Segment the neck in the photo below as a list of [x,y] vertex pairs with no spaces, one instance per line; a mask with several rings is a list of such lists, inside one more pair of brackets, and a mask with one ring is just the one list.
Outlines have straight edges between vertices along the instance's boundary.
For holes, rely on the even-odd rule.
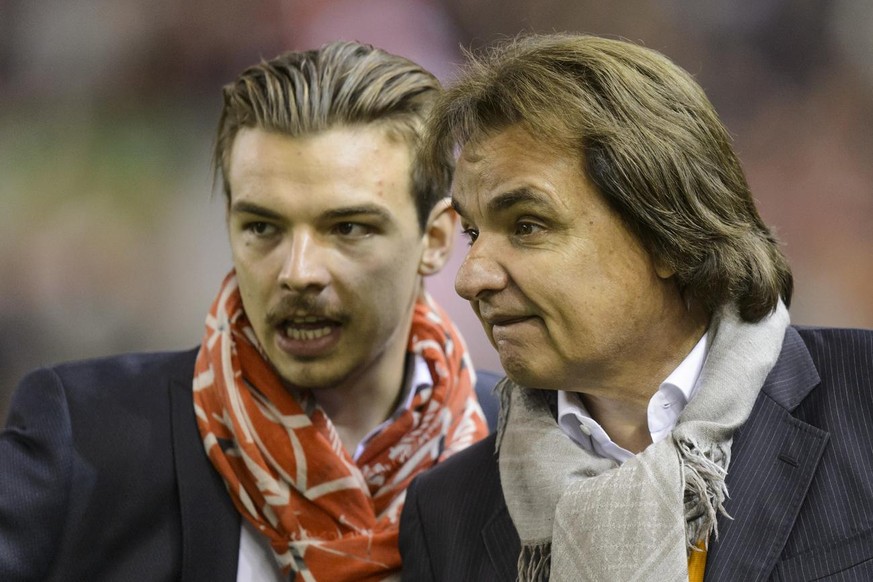
[[394,368],[393,373],[380,376],[379,384],[363,383],[359,382],[349,386],[313,390],[313,395],[334,426],[346,450],[352,455],[366,435],[390,416],[396,408],[402,393],[404,378],[404,366],[399,362]]
[[701,310],[692,310],[687,317],[675,320],[675,324],[666,329],[656,330],[660,338],[656,345],[660,345],[661,349],[650,352],[650,358],[639,358],[638,363],[647,362],[645,366],[636,368],[633,374],[621,378],[619,382],[605,386],[580,390],[580,395],[590,415],[596,420],[615,443],[633,453],[639,453],[652,443],[648,422],[648,406],[651,399],[658,390],[661,384],[691,351],[706,331],[710,317]]
[[359,444],[373,429],[390,417],[398,405],[405,379],[407,348],[412,325],[413,311],[418,292],[411,299],[405,320],[398,325],[383,352],[376,357],[374,361],[358,370],[353,375],[337,385],[312,390],[313,396],[330,419],[347,451],[353,456]]
[[634,402],[584,395],[580,395],[589,414],[602,426],[604,430],[615,443],[630,452],[635,454],[640,452],[652,443],[651,435],[648,424],[648,405],[641,407]]

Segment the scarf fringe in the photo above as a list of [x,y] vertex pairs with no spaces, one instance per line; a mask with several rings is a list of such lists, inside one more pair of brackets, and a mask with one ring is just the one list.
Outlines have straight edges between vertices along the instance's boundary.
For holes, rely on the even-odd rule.
[[537,544],[524,545],[520,552],[517,565],[519,582],[548,582],[550,576],[551,554],[551,544],[548,540]]
[[496,429],[495,452],[499,451],[502,441],[506,425],[510,407],[510,395],[512,383],[508,381],[508,377],[505,377],[497,383],[493,390],[498,399],[499,405],[498,425]]
[[689,553],[701,547],[707,548],[711,536],[718,540],[717,518],[719,513],[730,519],[724,507],[724,501],[729,497],[725,481],[730,460],[730,442],[715,444],[703,450],[695,439],[683,439],[675,441],[678,451],[681,474],[684,485],[684,507],[686,524],[686,544]]

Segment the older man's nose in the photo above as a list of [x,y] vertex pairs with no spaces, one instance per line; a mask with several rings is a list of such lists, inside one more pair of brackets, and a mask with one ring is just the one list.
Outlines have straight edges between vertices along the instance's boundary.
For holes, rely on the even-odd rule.
[[458,294],[469,301],[479,298],[484,294],[500,290],[507,285],[507,275],[500,263],[483,245],[479,239],[472,247],[459,269],[455,281],[455,289]]

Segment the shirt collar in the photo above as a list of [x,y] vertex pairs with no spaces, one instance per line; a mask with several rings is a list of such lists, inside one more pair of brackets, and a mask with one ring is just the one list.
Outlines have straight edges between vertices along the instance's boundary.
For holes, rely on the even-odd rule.
[[697,381],[703,366],[708,348],[708,339],[709,333],[707,332],[701,338],[694,347],[671,374],[662,382],[659,390],[669,386],[679,391],[684,400],[683,407],[696,395],[699,387]]

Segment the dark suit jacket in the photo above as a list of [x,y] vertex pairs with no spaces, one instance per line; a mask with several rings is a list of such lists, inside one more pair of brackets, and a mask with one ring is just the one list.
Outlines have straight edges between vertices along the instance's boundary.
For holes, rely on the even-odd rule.
[[[196,350],[184,352],[130,355],[69,364],[36,371],[25,378],[14,395],[6,428],[0,435],[0,581],[147,581],[171,580],[217,582],[236,580],[240,535],[240,517],[206,455],[196,426],[191,391]],[[495,376],[480,373],[479,394],[488,399]]]
[[[725,507],[733,519],[719,519],[720,538],[709,547],[705,577],[707,581],[804,580],[873,581],[873,331],[788,328],[779,359],[761,391],[748,421],[735,435],[727,482],[730,498]],[[493,436],[418,477],[410,487],[401,522],[401,546],[405,581],[515,581],[520,542],[503,499]]]
[[23,380],[12,401],[7,426],[0,439],[0,581],[131,580],[235,581],[236,577],[241,520],[220,479],[205,455],[194,417],[191,387],[196,350],[189,352],[126,356],[64,365],[34,372]]

